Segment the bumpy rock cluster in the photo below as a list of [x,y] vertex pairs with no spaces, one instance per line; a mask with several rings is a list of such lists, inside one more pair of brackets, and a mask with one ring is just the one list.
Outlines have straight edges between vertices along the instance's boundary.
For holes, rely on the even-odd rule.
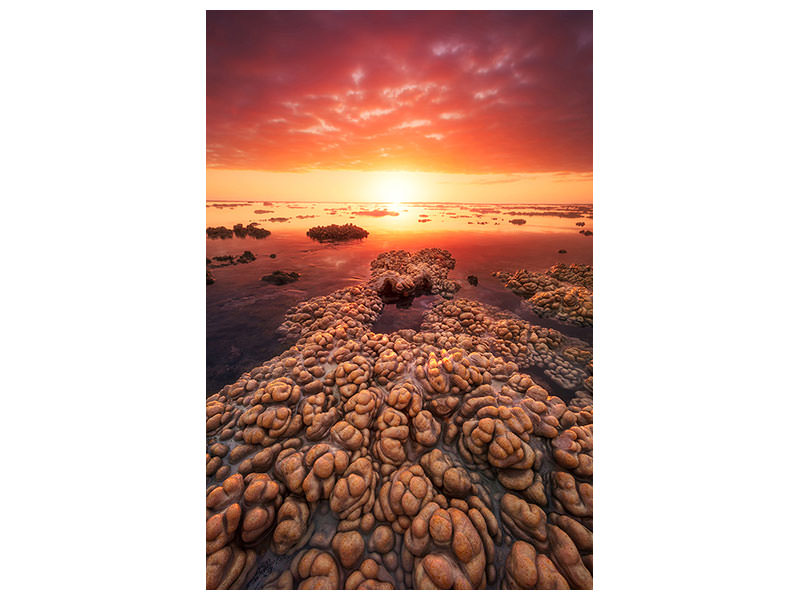
[[554,383],[567,390],[574,390],[586,387],[586,381],[591,375],[592,349],[587,343],[564,335],[555,329],[534,325],[516,316],[480,302],[463,299],[457,299],[438,304],[426,315],[421,326],[421,332],[435,332],[438,336],[435,343],[447,349],[460,348],[471,351],[487,352],[513,362],[521,368],[539,368]]
[[368,286],[387,299],[394,300],[412,297],[423,293],[438,294],[446,298],[452,298],[461,286],[455,281],[447,279],[448,272],[455,267],[455,261],[448,251],[435,248],[426,248],[412,254],[404,250],[398,250],[381,253],[370,263],[371,275]]
[[590,387],[566,402],[535,383],[520,367],[534,354],[559,356],[567,364],[591,367],[591,349],[483,305],[462,300],[441,301],[428,316],[423,331],[403,330],[389,334],[374,333],[370,328],[383,306],[377,291],[357,285],[304,303],[288,312],[284,334],[297,341],[288,350],[247,373],[207,399],[207,588],[212,589],[583,589],[592,588],[592,401]]
[[492,274],[505,283],[505,286],[526,299],[523,303],[540,316],[557,319],[578,326],[592,326],[593,322],[593,270],[592,266],[575,264],[570,265],[556,264],[541,274],[521,269],[512,274],[508,272],[496,272]]
[[345,225],[338,225],[334,224],[326,226],[316,226],[309,229],[306,233],[307,236],[320,242],[344,241],[347,240],[366,238],[369,234],[366,230],[353,224],[349,223]]
[[313,332],[322,331],[333,328],[334,333],[340,338],[345,337],[348,330],[363,327],[370,327],[377,319],[383,308],[383,303],[377,292],[361,285],[347,287],[325,296],[315,297],[300,303],[287,311],[285,318],[278,330],[279,336],[291,341],[304,337]]
[[574,264],[567,265],[562,262],[549,268],[545,274],[557,280],[574,285],[585,287],[591,290],[593,287],[593,269],[592,265]]

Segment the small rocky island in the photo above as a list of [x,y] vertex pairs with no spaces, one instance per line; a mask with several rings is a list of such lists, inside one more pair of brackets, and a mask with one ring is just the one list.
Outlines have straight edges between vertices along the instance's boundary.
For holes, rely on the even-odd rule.
[[342,241],[365,238],[370,234],[366,230],[351,223],[344,225],[340,225],[316,226],[309,229],[306,233],[307,236],[319,242],[327,242]]

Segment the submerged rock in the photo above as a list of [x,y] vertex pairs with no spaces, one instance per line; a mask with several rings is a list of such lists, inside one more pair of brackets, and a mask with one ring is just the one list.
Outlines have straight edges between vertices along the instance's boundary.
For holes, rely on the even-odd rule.
[[238,264],[244,264],[252,262],[256,260],[255,254],[246,249],[240,256],[236,257],[232,255],[213,256],[213,261],[207,258],[207,264],[210,264],[216,268]]
[[478,280],[477,276],[471,275],[470,274],[467,278],[468,283],[473,286],[477,286],[478,284]]
[[517,218],[509,220],[510,223],[516,225],[521,225],[526,224],[526,220],[524,219]]
[[283,285],[297,281],[301,276],[296,272],[288,272],[277,270],[271,274],[262,276],[261,280],[265,282],[277,285]]
[[563,249],[559,249],[558,252],[560,254],[566,254],[567,252],[567,250]]

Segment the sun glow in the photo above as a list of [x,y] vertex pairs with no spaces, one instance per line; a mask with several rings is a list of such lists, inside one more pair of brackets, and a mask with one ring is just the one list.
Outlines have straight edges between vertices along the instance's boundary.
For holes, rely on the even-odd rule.
[[410,174],[401,172],[383,172],[377,174],[375,186],[375,201],[391,205],[391,210],[398,210],[406,203],[414,201],[418,199],[419,189],[418,183]]

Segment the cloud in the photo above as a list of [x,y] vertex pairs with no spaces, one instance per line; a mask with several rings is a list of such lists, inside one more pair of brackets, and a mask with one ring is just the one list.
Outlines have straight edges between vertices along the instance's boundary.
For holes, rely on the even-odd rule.
[[207,15],[207,163],[209,167],[282,171],[316,169],[399,169],[468,173],[592,172],[592,17],[589,11],[490,12],[394,11],[379,12],[209,11]]
[[415,128],[430,125],[431,121],[424,119],[417,119],[410,121],[406,121],[396,127],[396,129]]

